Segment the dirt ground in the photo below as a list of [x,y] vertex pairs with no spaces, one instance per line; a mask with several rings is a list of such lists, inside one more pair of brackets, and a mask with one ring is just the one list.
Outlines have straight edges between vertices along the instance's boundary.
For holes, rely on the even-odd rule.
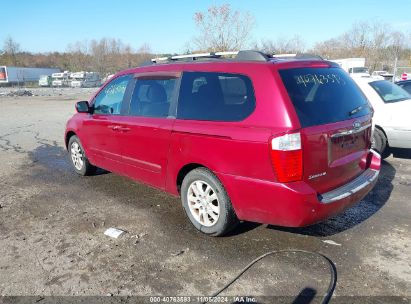
[[[363,297],[360,302],[380,303],[387,302],[411,303],[411,155],[406,151],[396,157],[391,156],[384,162],[377,186],[364,200],[344,213],[323,223],[303,229],[291,229],[248,223],[244,223],[229,236],[218,238],[207,237],[196,231],[185,218],[179,199],[111,173],[104,173],[91,177],[78,177],[70,167],[63,142],[65,123],[74,112],[74,101],[88,99],[93,90],[66,90],[42,96],[0,97],[0,294],[4,296],[58,296],[77,295],[100,296],[208,296],[220,288],[256,257],[271,250],[296,249],[322,252],[336,264],[338,278],[334,301],[346,296]],[[309,292],[317,296],[314,302],[326,291],[330,276],[327,264],[318,257],[299,253],[286,253],[268,257],[249,270],[223,294],[227,295],[282,296],[290,303],[299,295]],[[116,240],[103,235],[108,226],[127,230],[127,234]]]

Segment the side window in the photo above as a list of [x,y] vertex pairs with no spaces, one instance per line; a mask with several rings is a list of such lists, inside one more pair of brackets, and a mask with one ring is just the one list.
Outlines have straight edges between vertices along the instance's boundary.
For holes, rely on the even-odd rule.
[[182,119],[218,121],[240,121],[246,118],[254,111],[255,105],[255,99],[254,92],[251,81],[247,76],[236,74],[205,72],[184,72],[182,80],[180,90],[177,114],[177,118]]
[[120,114],[121,106],[126,90],[128,84],[131,78],[131,75],[124,75],[126,76],[121,76],[113,80],[96,96],[94,104],[94,114],[107,114],[118,115]]
[[171,103],[174,96],[177,82],[177,78],[169,78],[167,79],[138,79],[133,92],[130,107],[129,114],[134,116],[153,117],[164,118],[168,117]]

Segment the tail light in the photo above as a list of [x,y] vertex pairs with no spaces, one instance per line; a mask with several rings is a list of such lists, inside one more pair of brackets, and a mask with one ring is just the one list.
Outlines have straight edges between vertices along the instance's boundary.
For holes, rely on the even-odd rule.
[[274,170],[276,175],[279,182],[290,182],[302,180],[303,170],[302,150],[301,143],[301,137],[300,133],[292,133],[277,137],[271,139],[271,158]]

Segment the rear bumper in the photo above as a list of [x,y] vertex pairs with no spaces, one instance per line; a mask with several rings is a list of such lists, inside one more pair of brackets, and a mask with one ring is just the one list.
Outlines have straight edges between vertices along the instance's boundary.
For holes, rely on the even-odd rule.
[[326,193],[319,194],[304,181],[284,184],[236,176],[221,174],[219,176],[226,188],[228,193],[231,198],[238,217],[243,220],[289,227],[301,227],[311,225],[338,214],[359,201],[368,194],[377,182],[380,168],[380,158],[378,154],[374,153],[370,153],[370,158],[367,169],[357,178],[342,186]]
[[380,171],[372,169],[368,169],[355,179],[348,183],[343,186],[333,190],[326,193],[320,194],[318,196],[320,203],[327,204],[337,202],[358,192],[359,192],[370,185],[374,183],[374,182],[378,177]]

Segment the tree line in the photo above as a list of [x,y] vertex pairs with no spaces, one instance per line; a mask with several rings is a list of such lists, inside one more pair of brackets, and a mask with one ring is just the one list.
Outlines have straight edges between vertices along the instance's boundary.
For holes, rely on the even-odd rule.
[[[287,53],[311,53],[330,59],[353,57],[366,57],[366,65],[372,70],[392,70],[397,57],[397,66],[411,66],[411,34],[393,28],[384,22],[376,21],[355,23],[345,32],[338,36],[328,40],[318,42],[309,48],[303,38],[297,34],[289,37],[282,37],[275,39],[254,40],[252,34],[255,27],[255,17],[249,12],[244,12],[233,9],[228,3],[220,6],[211,6],[207,10],[196,12],[193,16],[193,20],[197,28],[197,35],[185,45],[186,53],[205,51],[221,51],[247,49],[256,49],[270,54]],[[82,70],[95,71],[103,75],[111,74],[124,69],[137,66],[156,56],[170,55],[172,54],[153,54],[148,44],[144,44],[137,49],[133,49],[130,45],[118,39],[110,38],[103,38],[99,40],[80,41],[69,44],[64,52],[33,53],[21,50],[20,45],[11,36],[4,41],[3,48],[0,52],[0,65],[40,67],[57,67],[63,70],[78,71]]]
[[309,48],[303,38],[297,34],[287,37],[282,37],[275,39],[265,39],[253,42],[251,33],[255,25],[254,17],[248,12],[242,12],[232,9],[227,3],[220,6],[213,6],[202,12],[197,12],[194,16],[194,20],[199,30],[198,36],[192,41],[192,48],[201,50],[218,51],[233,49],[237,50],[249,47],[271,54],[298,53],[309,53],[321,56],[326,59],[334,59],[356,57],[362,57],[366,59],[366,65],[371,71],[378,70],[387,70],[392,71],[397,58],[397,66],[411,66],[411,34],[393,28],[388,24],[379,20],[356,22],[347,31],[336,37],[323,41],[319,41]]
[[83,41],[79,41],[68,45],[65,52],[31,53],[32,52],[21,51],[20,46],[12,37],[8,37],[5,41],[3,47],[3,52],[0,51],[0,65],[31,67],[56,67],[62,70],[77,71],[93,71],[98,72],[102,75],[106,75],[114,73],[120,70],[134,67],[152,58],[152,53],[148,44],[143,44],[138,50],[133,50],[129,44],[125,44],[119,39],[107,38],[103,38],[99,40]]

